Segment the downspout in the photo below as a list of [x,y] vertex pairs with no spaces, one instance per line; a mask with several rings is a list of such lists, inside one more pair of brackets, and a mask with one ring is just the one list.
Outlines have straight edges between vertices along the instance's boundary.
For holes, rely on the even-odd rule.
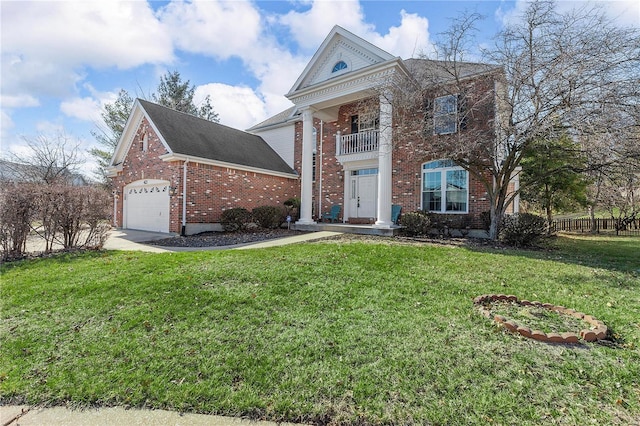
[[118,193],[116,188],[113,192],[114,201],[113,216],[113,226],[117,228],[118,222],[117,223],[118,204],[117,199],[118,201]]
[[318,217],[322,217],[322,201],[323,195],[322,190],[323,174],[322,176],[323,154],[323,122],[324,121],[320,120],[320,137],[318,158],[319,160],[319,168],[318,172],[319,178],[319,185],[318,208]]
[[190,160],[185,160],[183,164],[183,186],[182,195],[183,199],[182,212],[182,216],[181,231],[180,235],[185,237],[186,233],[186,223],[187,201],[187,165]]

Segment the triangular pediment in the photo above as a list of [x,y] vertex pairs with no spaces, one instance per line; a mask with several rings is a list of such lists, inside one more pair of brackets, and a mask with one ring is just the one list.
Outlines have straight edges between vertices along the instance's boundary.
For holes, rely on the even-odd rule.
[[123,162],[132,146],[137,131],[145,118],[158,137],[161,142],[168,153],[172,152],[163,135],[157,128],[152,119],[144,108],[139,99],[136,99],[122,133],[113,154],[109,167],[117,166]]
[[326,38],[290,91],[289,96],[295,92],[362,69],[394,59],[394,56],[339,26],[335,26]]

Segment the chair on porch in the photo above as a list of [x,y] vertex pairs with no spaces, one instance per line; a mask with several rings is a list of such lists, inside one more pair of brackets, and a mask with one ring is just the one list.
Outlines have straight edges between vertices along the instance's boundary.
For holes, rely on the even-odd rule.
[[322,217],[323,221],[328,220],[332,223],[335,221],[338,221],[339,216],[341,209],[342,208],[338,205],[333,205],[331,208],[330,212],[326,213],[323,213]]
[[397,225],[401,211],[402,207],[399,205],[395,205],[395,203],[392,207],[391,219],[393,223]]

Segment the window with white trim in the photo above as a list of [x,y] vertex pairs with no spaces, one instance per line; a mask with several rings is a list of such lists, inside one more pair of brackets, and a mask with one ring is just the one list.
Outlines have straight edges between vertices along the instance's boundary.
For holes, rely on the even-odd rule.
[[434,101],[434,110],[433,114],[434,126],[434,134],[451,134],[457,132],[458,95],[448,95],[435,98]]
[[422,209],[436,213],[468,213],[468,200],[469,196],[468,187],[468,172],[450,160],[438,160],[423,164],[422,169]]

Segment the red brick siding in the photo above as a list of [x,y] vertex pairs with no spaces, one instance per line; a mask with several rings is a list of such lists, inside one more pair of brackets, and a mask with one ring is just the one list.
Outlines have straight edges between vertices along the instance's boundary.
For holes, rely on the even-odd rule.
[[[424,145],[428,141],[407,140],[394,134],[394,146],[392,160],[392,203],[401,205],[404,213],[421,209],[422,164],[435,159],[424,154]],[[342,165],[336,160],[336,133],[339,129],[343,135],[351,133],[351,116],[358,113],[363,103],[355,102],[340,107],[337,121],[323,123],[322,176],[322,201],[323,211],[328,211],[332,204],[344,205],[344,174]],[[438,138],[493,137],[493,109],[489,106],[481,113],[477,113],[467,121],[467,128],[453,135],[433,136]],[[469,174],[469,214],[473,227],[481,227],[480,213],[489,210],[489,202],[486,189],[478,178]],[[294,168],[301,174],[302,128],[302,123],[298,121],[295,125]],[[316,172],[313,195],[313,215],[317,218],[317,198],[319,191],[318,169]],[[473,90],[492,90],[478,82]],[[319,120],[314,120],[314,125],[319,131],[320,127]]]
[[[204,164],[189,162],[187,166],[187,223],[218,223],[223,210],[235,207],[243,207],[250,210],[258,206],[269,205],[280,205],[290,197],[299,197],[300,188],[298,179],[293,179]],[[158,157],[168,152],[145,118],[137,130],[133,143],[122,164],[122,172],[112,179],[114,189],[119,198],[116,219],[116,226],[123,226],[123,187],[132,182],[145,179],[159,179],[169,181],[171,187],[175,189],[175,194],[170,196],[170,232],[180,232],[182,219],[183,161],[164,162]],[[146,130],[148,134],[148,146],[146,151],[141,150],[141,136]]]
[[282,205],[287,199],[299,196],[299,183],[297,179],[291,179],[280,177],[228,168],[223,168],[211,165],[189,163],[187,173],[187,223],[214,223],[219,222],[222,211],[236,207],[242,207],[250,210],[258,206],[271,205]]

